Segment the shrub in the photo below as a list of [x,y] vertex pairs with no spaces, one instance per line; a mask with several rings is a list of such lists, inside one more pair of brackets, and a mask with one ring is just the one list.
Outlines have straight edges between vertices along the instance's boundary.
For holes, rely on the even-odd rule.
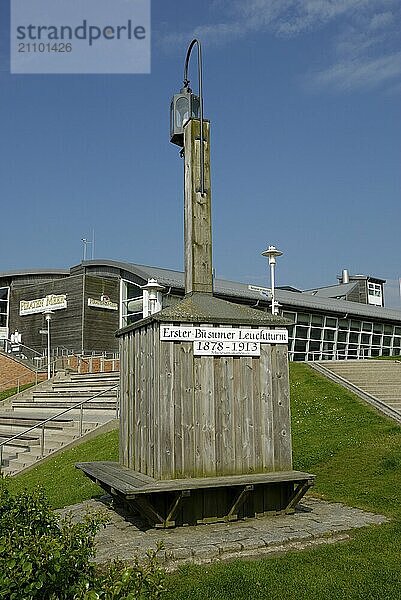
[[60,521],[51,508],[41,488],[12,495],[7,487],[7,479],[0,478],[0,598],[10,600],[106,600],[159,599],[164,591],[164,576],[157,562],[157,550],[148,552],[147,561],[142,565],[134,558],[132,566],[127,566],[121,562],[114,562],[100,568],[90,562],[95,553],[95,537],[100,527],[108,521],[101,513],[88,512],[81,523],[72,523],[70,517]]

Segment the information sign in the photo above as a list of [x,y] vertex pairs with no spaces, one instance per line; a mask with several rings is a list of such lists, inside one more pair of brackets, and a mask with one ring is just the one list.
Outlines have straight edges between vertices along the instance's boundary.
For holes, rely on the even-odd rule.
[[272,344],[284,343],[288,343],[288,333],[287,329],[259,329],[231,327],[172,326],[162,324],[160,331],[160,340],[165,341],[203,341],[244,342],[249,341]]
[[193,348],[194,356],[217,356],[221,355],[234,356],[260,356],[260,344],[284,344],[288,343],[288,331],[285,329],[259,329],[231,327],[189,326],[175,326],[162,324],[160,331],[160,340],[174,342],[182,341],[193,342]]
[[237,355],[250,356],[260,356],[260,342],[219,341],[194,341],[194,356],[206,355],[213,356],[226,355],[233,356]]

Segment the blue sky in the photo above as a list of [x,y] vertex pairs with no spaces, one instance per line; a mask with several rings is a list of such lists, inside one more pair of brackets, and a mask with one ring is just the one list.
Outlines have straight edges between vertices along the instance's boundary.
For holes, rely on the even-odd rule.
[[169,143],[169,106],[171,95],[180,89],[186,46],[195,35],[204,43],[205,115],[212,121],[212,174],[214,261],[216,276],[268,286],[268,267],[260,254],[268,244],[276,244],[284,253],[277,265],[277,283],[307,288],[335,283],[341,268],[388,279],[387,304],[401,309],[397,282],[401,274],[400,250],[401,68],[400,0],[203,0],[152,0],[152,70],[151,75],[10,75],[8,62],[9,12],[6,0],[0,0],[0,183],[1,205],[0,271],[30,268],[65,268],[82,260],[82,238],[96,234],[95,257],[182,269],[183,259],[183,172],[177,148]]

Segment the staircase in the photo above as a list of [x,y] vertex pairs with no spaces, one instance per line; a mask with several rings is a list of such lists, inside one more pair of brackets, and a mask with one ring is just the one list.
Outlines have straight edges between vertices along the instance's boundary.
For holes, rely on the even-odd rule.
[[[2,470],[4,474],[14,475],[31,466],[41,459],[66,446],[116,418],[118,395],[119,372],[80,375],[59,373],[52,379],[20,393],[0,403],[0,443],[4,442],[2,453]],[[39,425],[49,418],[53,418],[42,425]],[[85,401],[82,407],[75,405]],[[9,439],[18,434],[17,438],[13,440]]]
[[377,360],[331,361],[309,363],[313,368],[352,391],[387,415],[401,423],[401,360]]

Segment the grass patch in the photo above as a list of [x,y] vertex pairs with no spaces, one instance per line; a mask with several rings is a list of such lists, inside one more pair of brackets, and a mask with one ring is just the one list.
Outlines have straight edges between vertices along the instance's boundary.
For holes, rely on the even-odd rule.
[[393,517],[392,523],[353,532],[349,542],[285,554],[254,561],[237,561],[227,564],[214,564],[206,566],[187,566],[168,578],[168,600],[260,600],[279,598],[286,600],[395,600],[401,599],[401,573],[400,564],[401,528],[401,427],[375,411],[350,392],[311,370],[307,365],[292,363],[290,367],[294,468],[311,472],[317,475],[314,493],[328,500],[338,501]]
[[34,383],[29,383],[20,386],[19,390],[18,391],[18,387],[16,387],[10,388],[6,390],[0,391],[0,402],[16,394],[20,391],[20,392],[29,388],[35,385]]
[[[185,567],[168,577],[168,600],[263,600],[273,598],[288,600],[399,600],[401,596],[400,550],[401,546],[401,427],[375,411],[350,392],[311,370],[307,365],[293,362],[290,366],[294,468],[316,474],[317,478],[314,493],[328,500],[338,501],[392,517],[391,523],[353,532],[349,542],[285,554],[254,561],[237,561],[227,564]],[[98,460],[116,460],[118,453],[118,431],[113,431],[65,452],[32,471],[13,478],[12,485],[15,490],[42,482],[54,508],[101,494],[100,489],[74,468],[74,462]]]
[[52,508],[59,508],[80,502],[93,497],[97,497],[103,494],[102,490],[80,471],[75,468],[75,463],[79,462],[102,461],[118,461],[118,431],[117,429],[84,442],[53,457],[29,471],[20,475],[10,478],[10,491],[17,492],[26,489],[32,489],[39,485],[43,486]]

